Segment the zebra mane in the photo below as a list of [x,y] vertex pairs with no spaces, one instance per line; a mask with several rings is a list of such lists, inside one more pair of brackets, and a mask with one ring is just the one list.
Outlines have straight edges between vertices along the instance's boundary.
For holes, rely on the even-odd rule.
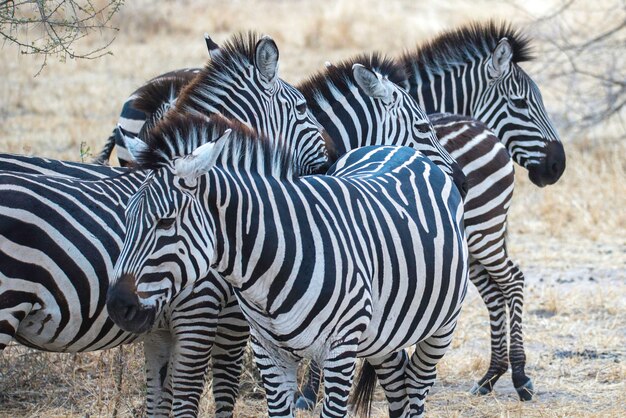
[[187,156],[201,145],[217,140],[229,129],[233,130],[222,151],[219,160],[222,165],[244,169],[282,178],[292,178],[298,171],[291,153],[287,148],[275,145],[268,139],[239,121],[227,119],[219,114],[215,114],[209,117],[186,114],[176,110],[171,110],[168,115],[146,134],[145,142],[148,148],[140,152],[136,159],[136,168],[142,170],[157,170],[164,167],[169,167],[176,158]]
[[387,78],[392,82],[399,85],[408,83],[407,74],[403,67],[392,59],[376,52],[369,54],[361,54],[349,59],[343,61],[338,64],[332,64],[325,69],[311,76],[297,87],[301,92],[310,106],[317,102],[317,97],[332,97],[331,93],[331,89],[337,89],[341,93],[347,94],[352,87],[356,86],[352,71],[352,65],[358,63],[378,73]]
[[413,51],[405,52],[400,59],[407,65],[415,65],[433,70],[438,69],[444,69],[476,59],[485,58],[492,53],[494,49],[502,38],[507,38],[511,45],[513,54],[512,61],[516,63],[532,60],[530,39],[520,31],[507,22],[498,23],[492,20],[485,23],[474,22],[454,30],[447,31]]
[[244,32],[235,34],[219,48],[219,52],[214,54],[204,67],[198,74],[194,80],[183,89],[177,103],[179,108],[183,109],[187,106],[193,106],[199,102],[205,102],[208,95],[215,87],[230,83],[236,78],[240,78],[243,69],[245,69],[254,64],[255,58],[255,49],[258,42],[261,38],[261,35],[255,32]]
[[147,117],[144,125],[140,133],[140,137],[144,136],[146,131],[153,127],[157,122],[163,118],[168,109],[172,108],[180,91],[194,78],[196,74],[189,72],[181,72],[168,77],[158,78],[148,83],[142,87],[138,93],[133,105],[137,110],[144,112]]

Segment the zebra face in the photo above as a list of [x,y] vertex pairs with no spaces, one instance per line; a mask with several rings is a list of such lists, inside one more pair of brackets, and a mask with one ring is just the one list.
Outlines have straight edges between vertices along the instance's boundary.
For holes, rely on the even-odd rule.
[[475,117],[484,121],[504,143],[513,159],[528,170],[530,181],[541,187],[555,183],[563,174],[566,164],[565,152],[557,132],[548,116],[538,87],[519,65],[511,61],[512,55],[511,46],[504,38],[496,47],[492,56],[485,66],[485,74],[488,84],[474,111]]
[[379,119],[376,123],[379,137],[374,142],[380,144],[388,143],[392,138],[394,144],[410,146],[420,151],[453,178],[455,184],[464,199],[468,189],[465,175],[458,164],[443,147],[440,143],[434,128],[425,112],[411,96],[408,91],[408,87],[405,89],[360,64],[354,64],[353,69],[353,75],[358,86],[373,101],[373,105],[378,107],[378,115]]
[[207,219],[200,207],[198,195],[199,186],[203,179],[187,179],[174,175],[172,168],[162,168],[148,177],[139,192],[131,198],[126,210],[126,234],[124,244],[114,271],[115,283],[110,287],[107,297],[108,313],[116,324],[126,331],[138,333],[150,330],[168,302],[184,287],[196,278],[208,275],[213,245],[213,238],[207,225]]
[[209,47],[212,59],[195,81],[180,97],[176,106],[186,111],[204,114],[219,113],[230,119],[237,119],[273,141],[283,143],[286,148],[290,149],[299,169],[299,174],[309,174],[325,172],[329,164],[327,151],[321,127],[308,110],[304,96],[295,88],[279,78],[279,51],[274,41],[266,36],[259,38],[254,34],[248,34],[248,38],[240,35],[235,37],[221,49],[212,42]]
[[282,80],[278,80],[275,91],[269,91],[266,97],[266,106],[271,128],[268,134],[269,138],[277,138],[282,142],[286,143],[287,148],[291,149],[293,157],[300,172],[303,175],[324,173],[330,164],[322,127],[309,111],[305,98],[299,90]]

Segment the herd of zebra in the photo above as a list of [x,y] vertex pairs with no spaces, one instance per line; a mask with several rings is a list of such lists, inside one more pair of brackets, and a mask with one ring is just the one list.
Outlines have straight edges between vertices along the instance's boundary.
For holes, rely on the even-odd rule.
[[[270,417],[293,416],[295,407],[312,409],[323,381],[322,417],[345,417],[358,357],[363,359],[352,395],[356,411],[369,413],[377,378],[387,396],[390,417],[423,416],[425,398],[436,377],[436,366],[450,344],[469,280],[476,286],[490,313],[491,358],[488,370],[470,391],[486,395],[511,365],[513,385],[523,401],[533,398],[533,381],[526,375],[522,328],[524,274],[509,257],[505,244],[507,213],[514,189],[514,161],[528,170],[530,180],[540,187],[557,182],[566,167],[564,149],[544,107],[538,87],[518,64],[530,59],[529,40],[511,25],[488,22],[468,25],[445,33],[395,60],[373,52],[332,64],[295,87],[278,78],[279,51],[273,39],[253,33],[237,34],[220,46],[207,37],[209,60],[204,68],[173,71],[150,80],[126,99],[118,125],[94,165],[6,154],[0,155],[0,349],[14,340],[36,349],[59,352],[79,352],[106,349],[137,341],[144,343],[147,392],[146,408],[148,416],[196,416],[210,361],[216,417],[231,417],[238,390],[243,351],[250,340],[264,386]],[[296,367],[302,358],[312,359],[309,377],[297,401]],[[115,147],[121,167],[106,166]]]

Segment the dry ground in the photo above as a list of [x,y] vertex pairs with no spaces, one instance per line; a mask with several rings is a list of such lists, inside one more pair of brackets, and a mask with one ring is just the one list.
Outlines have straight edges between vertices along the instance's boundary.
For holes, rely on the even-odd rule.
[[[517,187],[510,215],[510,252],[519,261],[527,277],[525,332],[529,372],[538,391],[535,402],[519,404],[506,374],[493,395],[477,399],[466,392],[488,365],[488,320],[484,306],[473,288],[468,296],[452,348],[439,367],[439,379],[426,405],[430,416],[542,416],[553,417],[590,416],[614,417],[626,415],[626,191],[624,184],[626,148],[623,126],[584,132],[562,132],[568,158],[567,172],[557,185],[538,190],[527,179],[523,169],[517,170]],[[471,19],[505,18],[521,24],[555,6],[550,2],[501,3],[482,1],[463,3],[355,0],[225,2],[197,0],[154,4],[147,1],[129,1],[114,22],[121,28],[110,55],[95,61],[49,62],[39,77],[33,78],[41,61],[23,55],[7,44],[0,51],[0,151],[76,160],[99,149],[115,124],[123,99],[146,79],[170,69],[202,65],[207,57],[202,35],[207,30],[219,43],[236,30],[256,29],[274,36],[281,50],[281,74],[292,83],[321,68],[324,61],[341,59],[357,52],[378,49],[394,54],[441,30]],[[97,416],[137,416],[142,410],[141,347],[132,346],[106,352],[82,354],[47,354],[12,345],[0,358],[0,416],[14,417]],[[263,416],[263,400],[249,369],[242,380],[243,398],[238,402],[237,417]],[[529,62],[526,69],[537,80],[556,119],[565,112],[550,88]],[[208,395],[202,403],[202,416],[211,416],[211,401]],[[376,416],[385,416],[382,396],[376,404]],[[591,10],[584,19],[594,18]]]

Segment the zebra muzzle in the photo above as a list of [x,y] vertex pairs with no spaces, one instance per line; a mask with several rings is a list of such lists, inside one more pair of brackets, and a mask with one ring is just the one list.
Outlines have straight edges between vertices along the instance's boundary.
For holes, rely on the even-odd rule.
[[142,305],[136,292],[135,275],[123,274],[109,289],[107,295],[107,308],[109,315],[115,324],[127,332],[140,333],[150,330],[153,325],[156,317],[156,309],[153,307],[147,307]]

